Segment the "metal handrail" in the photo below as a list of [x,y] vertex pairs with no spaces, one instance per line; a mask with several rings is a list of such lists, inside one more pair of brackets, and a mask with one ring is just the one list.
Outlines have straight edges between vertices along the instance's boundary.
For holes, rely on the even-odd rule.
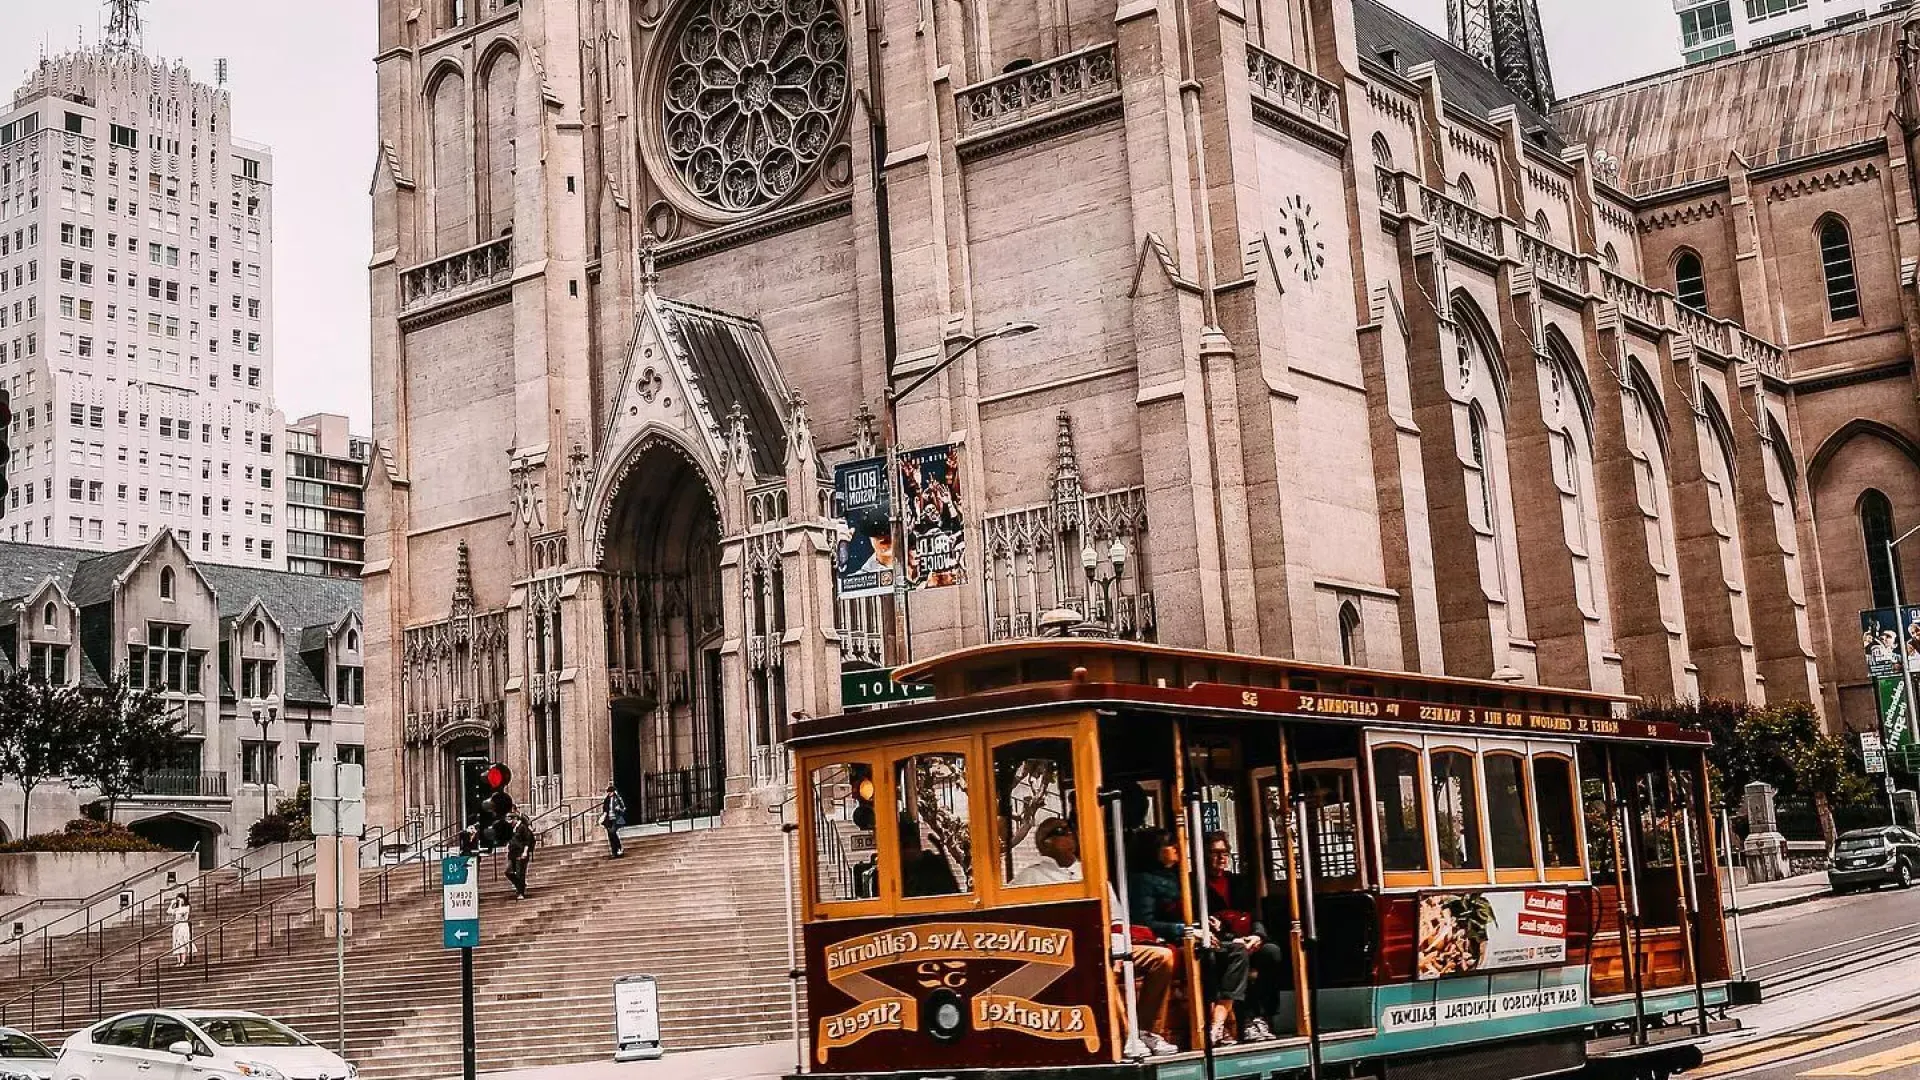
[[[127,972],[122,972],[108,979],[97,978],[96,969],[107,961],[125,957],[129,953],[134,953],[134,965],[128,970],[138,972],[145,964],[146,943],[163,934],[171,936],[171,925],[165,925],[112,952],[97,957],[82,966],[51,980],[38,984],[26,991],[0,1003],[0,1024],[8,1023],[15,1007],[24,1001],[29,1003],[29,1025],[38,1026],[38,999],[44,991],[56,986],[60,987],[61,1026],[65,1027],[67,1002],[66,984],[80,975],[87,975],[88,1002],[98,1004],[100,989]],[[291,896],[306,892],[306,883],[297,881],[265,904],[257,905],[200,936],[216,932],[241,919],[257,916],[262,909],[270,907]],[[295,849],[291,854],[298,854],[306,849]]]
[[[123,891],[130,886],[144,879],[167,872],[183,861],[198,858],[199,845],[197,841],[191,850],[179,853],[164,862],[130,875],[83,898],[56,898],[40,897],[9,911],[0,914],[0,926],[27,912],[56,901],[76,903],[78,910],[85,910]],[[77,910],[11,940],[6,944],[23,943],[27,935],[71,917]]]
[[[166,901],[157,893],[131,906],[88,920],[80,927],[55,935],[51,933],[53,927],[67,920],[71,915],[38,928],[19,939],[16,955],[16,977],[24,977],[26,973],[27,938],[37,933],[40,937],[41,972],[51,972],[54,966],[55,938],[65,939],[93,934],[99,947],[103,947],[108,924],[124,922],[145,927],[157,901],[162,912]],[[238,891],[246,888],[249,868],[244,865],[247,853],[242,854],[202,874],[181,887],[181,895],[191,896],[197,888],[200,895],[199,906],[212,911],[219,909],[224,883],[208,881],[211,876],[232,869],[236,875],[231,885]],[[301,857],[309,849],[293,848],[252,871],[256,880],[265,880],[267,871],[280,866],[292,857],[296,876],[299,872]],[[84,908],[72,915],[85,914],[91,908]]]

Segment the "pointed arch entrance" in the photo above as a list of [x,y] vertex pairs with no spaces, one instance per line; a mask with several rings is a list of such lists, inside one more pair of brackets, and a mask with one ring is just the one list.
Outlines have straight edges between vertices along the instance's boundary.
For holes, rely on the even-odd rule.
[[726,769],[722,647],[724,635],[720,563],[722,528],[716,492],[703,471],[676,441],[656,436],[645,441],[631,459],[609,514],[603,547],[613,780],[627,804],[630,822],[655,822],[718,815],[724,802]]

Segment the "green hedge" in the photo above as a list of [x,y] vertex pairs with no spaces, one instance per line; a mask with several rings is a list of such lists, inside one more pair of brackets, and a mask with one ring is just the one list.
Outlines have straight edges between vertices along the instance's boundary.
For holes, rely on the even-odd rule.
[[168,850],[119,824],[83,818],[77,818],[69,821],[61,832],[37,834],[21,840],[0,844],[0,853],[23,852],[156,852]]

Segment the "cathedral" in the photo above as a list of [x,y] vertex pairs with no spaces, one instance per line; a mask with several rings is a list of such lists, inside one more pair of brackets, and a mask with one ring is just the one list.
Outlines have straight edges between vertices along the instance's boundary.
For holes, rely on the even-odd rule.
[[[1451,42],[1364,0],[792,0],[380,0],[372,300],[374,455],[365,574],[368,784],[375,821],[459,822],[487,761],[506,761],[531,806],[591,805],[611,781],[638,823],[738,813],[782,798],[789,720],[841,709],[841,676],[980,642],[1034,635],[1063,607],[1122,636],[1211,649],[1638,694],[1816,701],[1833,723],[1871,724],[1833,672],[1867,583],[1855,510],[1815,477],[1850,455],[1804,392],[1865,402],[1853,360],[1879,373],[1870,435],[1894,447],[1892,495],[1915,505],[1912,250],[1913,209],[1903,120],[1857,134],[1874,148],[1857,162],[1838,143],[1742,162],[1740,117],[1701,118],[1708,96],[1555,99],[1533,0],[1454,0]],[[907,592],[843,597],[835,566],[847,537],[834,473],[889,449],[939,456],[952,566]],[[1780,178],[1793,168],[1791,212],[1852,214],[1851,301],[1828,311],[1817,228],[1754,226]],[[1689,125],[1720,124],[1716,170],[1649,174],[1634,162],[1653,107],[1673,111],[1663,137],[1688,146]],[[1897,14],[1863,23],[1883,45],[1906,33]],[[1811,279],[1770,269],[1813,248]]]

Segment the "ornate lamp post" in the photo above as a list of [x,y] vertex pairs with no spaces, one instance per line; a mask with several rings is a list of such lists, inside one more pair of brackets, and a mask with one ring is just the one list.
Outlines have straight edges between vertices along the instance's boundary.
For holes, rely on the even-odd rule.
[[[1118,630],[1113,608],[1113,591],[1123,575],[1127,554],[1123,542],[1117,536],[1106,552],[1106,559],[1111,571],[1106,577],[1099,576],[1100,556],[1091,542],[1084,546],[1081,555],[1081,562],[1088,586],[1087,594],[1090,602],[1093,588],[1097,586],[1101,591],[1105,624],[1116,637]],[[1089,609],[1087,616],[1089,622],[1093,621],[1093,612]]]

